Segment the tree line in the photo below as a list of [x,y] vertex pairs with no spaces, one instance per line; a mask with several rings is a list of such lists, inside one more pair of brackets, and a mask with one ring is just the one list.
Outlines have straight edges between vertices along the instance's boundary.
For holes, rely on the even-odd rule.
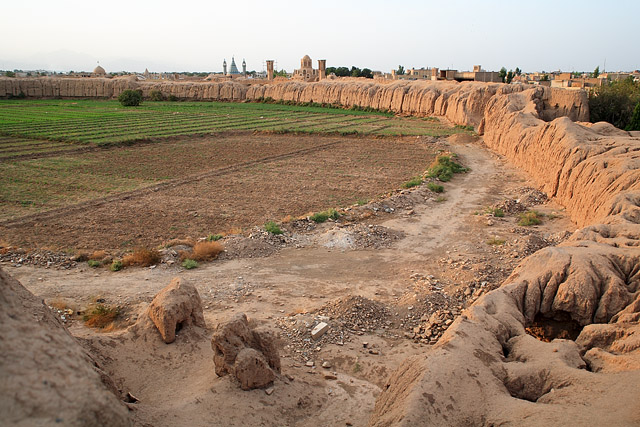
[[367,68],[360,69],[360,68],[353,66],[349,69],[348,67],[326,67],[326,74],[328,75],[332,73],[339,77],[358,77],[373,78],[373,73],[371,69]]

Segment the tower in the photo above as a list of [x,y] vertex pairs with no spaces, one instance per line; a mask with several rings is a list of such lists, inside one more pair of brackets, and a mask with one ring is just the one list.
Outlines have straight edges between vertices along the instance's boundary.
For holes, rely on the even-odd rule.
[[274,60],[266,60],[267,70],[267,78],[269,81],[273,80],[274,76]]
[[242,72],[243,76],[247,77],[245,76],[247,75],[246,68],[246,63],[243,57],[242,68]]
[[226,59],[224,59],[223,66],[223,75],[227,75],[227,64]]
[[318,60],[318,68],[319,72],[318,76],[318,80],[322,80],[326,78],[326,60],[322,59],[323,60]]
[[234,57],[232,57],[232,59],[229,72],[230,75],[236,75],[240,74],[236,65]]

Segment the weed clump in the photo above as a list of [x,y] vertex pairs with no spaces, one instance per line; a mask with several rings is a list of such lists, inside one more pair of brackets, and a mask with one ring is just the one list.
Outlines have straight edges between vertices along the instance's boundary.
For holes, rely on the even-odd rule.
[[436,193],[441,193],[444,191],[444,187],[441,185],[437,184],[433,182],[429,182],[427,185],[428,189]]
[[500,218],[505,216],[505,214],[503,210],[499,208],[487,208],[486,213],[490,214],[495,217],[500,217]]
[[123,266],[123,265],[122,261],[118,260],[114,260],[109,267],[111,271],[116,272],[122,270]]
[[96,268],[101,266],[102,264],[100,261],[91,259],[87,261],[89,267]]
[[427,177],[440,179],[438,180],[445,182],[450,181],[455,173],[463,173],[468,171],[468,169],[457,163],[452,160],[451,156],[447,156],[443,155],[438,157],[427,173]]
[[154,265],[159,263],[161,259],[160,253],[154,249],[150,250],[145,248],[136,248],[133,253],[125,256],[122,261],[123,266],[133,266],[135,265],[144,267]]
[[496,237],[493,237],[487,241],[487,244],[490,245],[499,246],[504,244],[505,242],[505,240],[504,239],[500,239]]
[[206,241],[212,242],[210,241],[216,241],[221,240],[224,236],[221,234],[211,234],[206,238]]
[[418,186],[423,182],[422,178],[418,177],[415,177],[401,185],[403,186],[402,187],[407,189],[410,188]]
[[283,234],[283,232],[279,226],[278,225],[278,224],[273,221],[267,221],[269,222],[265,223],[264,227],[266,231],[272,234],[277,235]]
[[521,226],[529,226],[538,225],[542,223],[542,214],[534,210],[530,210],[519,215],[519,219],[517,224]]
[[317,223],[322,223],[328,220],[329,219],[337,220],[338,219],[340,214],[334,209],[330,209],[325,211],[315,213],[309,217],[309,219]]
[[101,304],[97,304],[91,311],[87,312],[84,316],[85,325],[94,328],[103,329],[112,324],[117,318],[120,313],[120,309],[117,307],[112,307],[107,305]]
[[186,258],[182,263],[182,267],[188,270],[198,267],[198,262],[192,259]]

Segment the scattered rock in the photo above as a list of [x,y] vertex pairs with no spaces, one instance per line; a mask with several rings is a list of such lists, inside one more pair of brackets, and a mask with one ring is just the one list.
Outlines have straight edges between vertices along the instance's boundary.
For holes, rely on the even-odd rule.
[[231,374],[235,376],[244,390],[265,387],[275,379],[275,374],[280,372],[280,358],[273,334],[269,331],[250,328],[245,313],[239,313],[226,323],[220,323],[216,328],[212,337],[211,344],[214,353],[213,357],[216,375],[221,376]]

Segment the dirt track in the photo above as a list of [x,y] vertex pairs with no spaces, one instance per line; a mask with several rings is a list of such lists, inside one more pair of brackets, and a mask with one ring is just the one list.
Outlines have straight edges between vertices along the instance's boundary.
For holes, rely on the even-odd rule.
[[[465,142],[450,147],[472,171],[446,184],[446,201],[424,200],[413,207],[413,215],[406,211],[378,215],[366,220],[404,233],[405,237],[385,250],[341,250],[318,246],[285,249],[267,258],[216,261],[189,272],[163,265],[153,269],[132,269],[117,273],[80,269],[69,271],[44,270],[30,267],[8,268],[9,272],[39,297],[80,308],[99,296],[111,303],[127,306],[130,320],[172,277],[179,275],[193,282],[202,296],[207,324],[212,326],[238,312],[245,312],[258,323],[272,327],[314,317],[313,311],[338,298],[356,294],[383,303],[391,312],[390,329],[349,335],[343,345],[322,341],[306,355],[317,363],[315,368],[305,367],[299,343],[288,337],[286,329],[281,329],[283,345],[283,373],[292,376],[293,380],[283,376],[276,381],[274,394],[267,396],[261,389],[243,393],[227,378],[217,378],[214,373],[208,337],[183,335],[172,345],[133,342],[124,336],[95,335],[75,321],[71,329],[73,333],[86,339],[120,387],[138,397],[136,419],[142,425],[171,425],[178,421],[195,425],[366,425],[374,400],[388,375],[407,356],[419,353],[424,345],[405,336],[411,328],[408,318],[416,312],[428,314],[437,292],[420,277],[432,276],[447,295],[454,296],[471,286],[473,279],[482,278],[486,281],[485,290],[497,287],[526,252],[521,244],[528,235],[547,237],[574,227],[566,218],[559,218],[532,229],[517,227],[513,214],[501,219],[472,214],[508,198],[519,198],[519,188],[529,185],[523,176],[474,143]],[[338,380],[325,380],[319,372],[323,360],[330,361]],[[489,246],[486,241],[496,235],[507,242],[502,246]],[[557,209],[551,205],[535,208],[547,212]]]

